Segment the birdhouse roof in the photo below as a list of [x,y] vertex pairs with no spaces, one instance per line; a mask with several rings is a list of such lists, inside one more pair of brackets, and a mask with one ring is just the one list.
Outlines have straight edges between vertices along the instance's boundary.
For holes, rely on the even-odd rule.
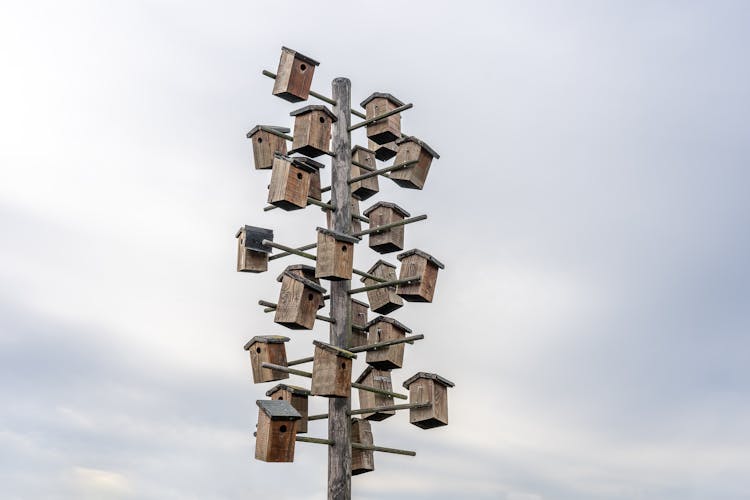
[[385,322],[393,325],[407,333],[411,333],[412,330],[396,320],[392,318],[384,316],[379,316],[374,319],[368,322],[365,328],[368,328],[377,323],[381,322]]
[[314,340],[313,343],[315,346],[334,353],[339,357],[343,357],[351,359],[355,359],[357,358],[356,354],[344,349],[337,347],[331,345],[320,341]]
[[295,395],[302,395],[307,396],[311,394],[311,390],[300,387],[286,384],[278,384],[266,392],[266,396],[271,396],[280,390],[285,390]]
[[332,120],[332,121],[336,121],[337,119],[336,115],[325,106],[323,105],[309,105],[302,108],[290,112],[290,116],[297,116],[316,111],[322,112],[328,115]]
[[351,298],[352,302],[364,307],[369,308],[369,304],[362,301],[360,301],[354,298]]
[[320,63],[313,59],[285,46],[282,46],[282,51],[285,51],[293,54],[294,57],[304,61],[317,67]]
[[298,157],[293,157],[289,156],[276,152],[275,151],[274,157],[282,160],[306,171],[314,173],[320,168],[324,168],[324,165],[308,158]]
[[298,275],[289,271],[284,271],[278,278],[288,277],[302,283],[304,286],[309,288],[320,293],[325,293],[326,291],[323,287],[313,281],[306,278]]
[[372,365],[368,365],[362,373],[356,380],[355,383],[362,383],[372,371],[374,369]]
[[401,207],[396,204],[391,202],[379,201],[364,211],[363,215],[367,216],[373,211],[381,207],[388,208],[397,212],[405,217],[410,217],[410,213],[405,210]]
[[419,379],[432,379],[441,384],[447,387],[453,387],[456,385],[454,383],[437,374],[424,372],[419,372],[414,375],[405,381],[404,380],[403,387],[408,389],[410,385],[414,382]]
[[245,238],[244,247],[257,252],[270,253],[272,252],[272,248],[261,244],[264,239],[271,241],[273,240],[273,230],[252,226],[246,225],[237,230],[235,237],[239,238],[243,231],[245,232]]
[[358,243],[361,239],[361,238],[354,236],[342,233],[332,230],[320,227],[317,227],[316,230],[320,233],[332,236],[338,241],[343,241],[351,243]]
[[301,419],[302,417],[299,413],[288,401],[280,400],[257,400],[256,403],[262,411],[268,415],[273,420],[284,420],[295,421]]
[[[285,268],[285,271],[293,271],[300,270],[304,273],[311,273],[313,276],[315,272],[315,267],[303,264],[293,264],[295,265],[290,265]],[[281,281],[283,273],[277,279],[277,281]]]
[[389,93],[375,92],[368,97],[360,103],[360,107],[365,107],[368,103],[374,99],[379,98],[384,98],[395,104],[398,106],[403,106],[404,103]]
[[256,343],[285,343],[291,339],[288,337],[276,335],[268,335],[266,336],[256,336],[254,337],[244,345],[244,350],[248,350]]
[[413,142],[423,148],[434,158],[439,159],[440,155],[437,152],[424,142],[417,138],[412,136],[403,136],[402,138],[397,140],[396,144],[400,145],[400,144],[408,142]]
[[[367,272],[368,274],[372,274],[379,266],[384,265],[391,268],[395,269],[397,267],[396,266],[385,261],[381,259],[380,258]],[[368,278],[361,278],[361,281],[363,281]]]
[[412,249],[401,253],[397,255],[397,259],[400,261],[409,256],[413,255],[417,255],[421,257],[426,259],[441,269],[443,269],[446,267],[440,261],[425,252],[418,249]]
[[251,137],[263,128],[275,130],[275,131],[286,134],[290,132],[290,129],[286,127],[267,125],[257,125],[251,129],[246,135],[247,139]]
[[375,151],[372,150],[359,145],[355,145],[352,149],[352,154],[359,150],[375,155]]

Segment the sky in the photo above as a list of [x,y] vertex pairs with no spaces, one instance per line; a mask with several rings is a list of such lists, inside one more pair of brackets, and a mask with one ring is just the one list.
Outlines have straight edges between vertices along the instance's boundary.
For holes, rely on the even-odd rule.
[[[416,458],[376,453],[374,472],[353,478],[354,499],[649,500],[750,499],[750,199],[749,195],[750,9],[745,2],[477,2],[179,2],[158,0],[123,2],[5,2],[0,9],[0,478],[3,499],[247,499],[310,500],[326,498],[326,454],[322,446],[298,443],[294,464],[266,464],[253,459],[257,401],[272,384],[253,385],[244,343],[255,335],[287,333],[289,358],[309,356],[312,340],[328,338],[325,323],[310,332],[284,330],[256,302],[278,297],[277,274],[296,259],[275,260],[266,274],[236,273],[236,228],[245,224],[274,228],[276,241],[291,245],[310,243],[325,217],[319,210],[263,212],[269,173],[254,170],[246,132],[258,123],[291,126],[293,105],[271,95],[272,82],[260,72],[276,70],[282,44],[319,60],[312,88],[328,95],[332,78],[350,77],[355,105],[376,90],[415,104],[402,117],[403,131],[423,139],[439,152],[423,191],[405,190],[382,178],[379,199],[430,219],[406,227],[406,247],[423,249],[444,262],[433,304],[409,303],[392,315],[426,338],[407,348],[404,368],[393,372],[394,387],[417,371],[437,372],[457,384],[449,393],[450,425],[426,431],[409,424],[407,412],[372,425],[376,445],[417,450]],[[379,256],[362,243],[356,249],[355,266],[366,270]],[[325,423],[312,422],[309,435],[324,437]],[[310,411],[322,412],[325,401],[314,401]],[[354,142],[365,146],[363,131],[356,132]]]

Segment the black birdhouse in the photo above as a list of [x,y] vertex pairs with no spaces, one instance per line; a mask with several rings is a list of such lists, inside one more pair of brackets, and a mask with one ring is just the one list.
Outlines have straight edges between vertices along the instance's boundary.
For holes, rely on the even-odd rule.
[[235,235],[238,241],[237,271],[242,272],[249,272],[256,273],[265,272],[268,267],[268,257],[272,250],[271,248],[262,244],[263,240],[273,241],[273,230],[245,225],[238,230]]
[[315,68],[320,64],[316,61],[289,48],[282,47],[282,51],[273,90],[273,94],[278,96],[290,102],[297,102],[304,101],[308,99]]

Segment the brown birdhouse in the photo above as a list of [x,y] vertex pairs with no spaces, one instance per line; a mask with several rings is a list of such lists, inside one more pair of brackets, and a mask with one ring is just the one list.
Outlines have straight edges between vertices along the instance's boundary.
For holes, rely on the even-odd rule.
[[298,434],[307,432],[308,424],[308,398],[310,391],[304,388],[285,384],[278,384],[266,392],[266,396],[270,397],[273,400],[281,400],[289,402],[300,415],[301,419],[297,421],[296,430]]
[[247,133],[247,138],[251,139],[253,152],[255,169],[272,169],[274,157],[275,152],[284,155],[287,153],[286,139],[277,135],[271,133],[267,130],[274,130],[280,133],[288,134],[290,129],[283,127],[258,125]]
[[[400,113],[398,113],[376,121],[367,125],[367,138],[378,144],[383,144],[395,141],[401,137],[401,118]],[[390,94],[376,92],[364,100],[360,105],[366,109],[366,118],[370,119],[383,114],[404,105],[405,104]]]
[[351,313],[352,335],[349,344],[349,348],[367,345],[367,331],[368,313],[369,305],[353,298],[351,300]]
[[[368,345],[374,344],[386,341],[404,339],[407,333],[411,333],[412,330],[394,319],[389,317],[379,316],[368,323]],[[401,343],[376,349],[376,350],[367,351],[366,358],[367,364],[382,370],[389,370],[403,367],[404,343]]]
[[447,387],[455,387],[452,382],[434,373],[419,372],[405,381],[402,386],[410,391],[409,398],[410,403],[428,403],[432,406],[421,408],[410,408],[410,423],[424,429],[448,425],[448,412]]
[[[375,152],[360,146],[355,146],[352,150],[352,154],[351,179],[376,169]],[[376,175],[371,177],[354,182],[350,184],[352,196],[360,200],[365,200],[373,196],[379,191],[378,176]],[[356,165],[355,162],[365,166],[366,168]]]
[[433,158],[438,159],[440,156],[424,142],[414,137],[405,137],[395,142],[398,144],[398,152],[393,164],[399,164],[411,161],[416,161],[418,162],[402,169],[390,172],[389,178],[402,187],[412,189],[422,189],[426,180]]
[[290,116],[295,116],[292,151],[311,157],[317,157],[330,151],[329,147],[331,136],[332,123],[336,121],[336,117],[329,109],[322,105],[310,105],[291,112]]
[[269,190],[268,203],[288,211],[305,208],[308,203],[307,199],[310,194],[311,177],[317,170],[315,163],[306,158],[294,158],[276,154],[274,160]]
[[256,400],[259,410],[256,436],[256,443],[255,458],[267,462],[293,462],[294,458],[296,431],[296,426],[301,416],[288,401],[278,400]]
[[301,273],[286,270],[276,279],[282,283],[275,314],[274,321],[291,329],[312,329],[314,325],[317,311],[323,303],[323,296],[325,289],[315,282],[305,277]]
[[[364,215],[369,218],[369,230],[376,229],[381,226],[401,221],[406,217],[410,217],[410,213],[394,203],[386,202],[381,201],[365,210]],[[369,247],[374,250],[382,254],[403,250],[404,244],[404,225],[369,234]]]
[[257,273],[267,271],[268,265],[268,257],[272,250],[271,248],[262,244],[263,240],[273,241],[273,230],[246,225],[237,230],[236,237],[238,241],[237,271]]
[[283,47],[272,94],[290,102],[298,102],[308,100],[311,85],[315,68],[320,63],[291,49]]
[[345,280],[350,280],[352,276],[353,266],[353,244],[358,242],[359,238],[348,235],[324,228],[318,227],[317,253],[316,268],[316,277],[334,281]]
[[368,139],[368,146],[370,150],[374,151],[376,159],[382,161],[386,161],[396,156],[397,155],[398,147],[395,141],[387,143],[380,145]]
[[315,346],[311,390],[312,395],[328,397],[348,397],[350,392],[352,365],[352,359],[356,358],[355,354],[343,349],[316,340],[312,342]]
[[439,268],[444,270],[444,265],[439,261],[427,253],[417,249],[413,249],[402,253],[396,257],[401,261],[400,279],[405,279],[413,277],[419,277],[420,281],[408,284],[400,285],[397,288],[396,293],[405,300],[412,302],[432,302]]
[[264,362],[286,367],[287,361],[285,347],[285,342],[291,340],[287,337],[274,335],[256,336],[244,345],[244,350],[249,351],[251,363],[254,383],[261,383],[289,378],[289,374],[285,372],[261,367]]
[[[376,313],[387,314],[403,306],[403,300],[396,293],[396,286],[390,286],[367,291],[368,300],[371,310]],[[378,260],[370,269],[367,273],[380,278],[390,281],[396,280],[396,266],[382,260]],[[380,283],[370,278],[362,277],[361,280],[367,287]]]
[[[393,392],[390,371],[377,369],[369,365],[355,382],[366,386]],[[360,409],[384,407],[393,405],[393,397],[360,389],[358,391]],[[362,418],[375,421],[381,421],[395,414],[395,410],[383,410],[370,413],[362,414]]]
[[[372,471],[374,470],[374,454],[373,450],[364,450],[353,446],[351,451],[352,465],[352,475],[357,475]],[[372,446],[374,442],[370,422],[362,419],[352,419],[351,426],[351,439],[352,443],[356,443],[367,446]]]
[[[351,233],[355,233],[360,232],[362,228],[360,220],[356,217],[360,215],[359,202],[356,198],[350,197],[351,223]],[[327,227],[329,230],[333,228],[332,212],[326,209],[322,209],[326,212]]]

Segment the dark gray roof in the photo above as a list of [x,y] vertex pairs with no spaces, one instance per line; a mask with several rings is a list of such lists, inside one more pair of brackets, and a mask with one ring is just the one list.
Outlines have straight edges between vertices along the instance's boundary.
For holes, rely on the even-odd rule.
[[285,343],[291,339],[288,337],[276,335],[268,335],[266,336],[256,336],[254,337],[244,345],[244,350],[249,350],[253,344],[258,343]]
[[441,384],[447,387],[453,387],[456,385],[454,383],[437,374],[425,372],[419,372],[414,375],[405,381],[404,380],[403,387],[408,389],[411,384],[418,379],[423,378],[432,379]]
[[284,272],[289,271],[296,271],[301,270],[305,275],[309,274],[314,276],[315,272],[315,267],[303,264],[297,264],[291,265],[286,267],[284,271],[277,278],[277,282],[281,282],[284,275]]
[[425,252],[418,249],[412,249],[401,253],[397,255],[397,259],[400,261],[409,256],[413,255],[417,255],[426,259],[441,269],[445,268],[444,264],[443,264],[435,258]]
[[352,359],[356,359],[356,354],[338,347],[333,346],[329,344],[316,340],[312,342],[316,346],[334,353],[338,356],[347,358]]
[[323,105],[309,105],[302,108],[290,112],[290,116],[295,116],[305,114],[309,112],[318,111],[324,112],[326,114],[333,120],[331,121],[336,121],[337,119],[336,115],[325,106]]
[[284,271],[280,277],[288,277],[297,281],[301,282],[305,286],[314,290],[321,293],[326,293],[326,291],[323,287],[316,283],[306,278],[293,273],[288,271]]
[[324,164],[310,158],[302,156],[291,157],[293,164],[298,165],[302,164],[308,167],[312,167],[318,170],[326,167]]
[[367,366],[360,376],[356,379],[355,383],[362,383],[369,374],[374,368],[370,365],[367,365]]
[[262,241],[265,240],[273,241],[273,230],[269,229],[246,225],[237,230],[235,237],[239,238],[243,231],[245,232],[245,240],[244,245],[245,247],[258,252],[271,253],[272,248],[268,246],[262,245]]
[[370,101],[376,98],[385,98],[398,106],[403,106],[404,103],[389,93],[375,92],[368,97],[360,103],[360,107],[365,107]]
[[354,298],[351,298],[352,302],[356,303],[364,307],[369,308],[369,304],[362,301],[358,300]]
[[380,207],[383,207],[391,209],[399,213],[405,217],[410,217],[410,213],[405,210],[401,207],[396,204],[391,202],[380,201],[368,208],[363,212],[363,215],[368,216],[371,212]]
[[[378,267],[382,265],[395,269],[397,267],[396,266],[381,259],[380,258],[367,272],[368,274],[372,274],[374,270]],[[363,282],[365,278],[362,278]]]
[[316,172],[319,168],[323,168],[323,165],[313,160],[307,158],[297,157],[293,157],[289,156],[276,152],[275,152],[273,157],[278,158],[291,163],[297,167],[310,172]]
[[301,419],[302,417],[299,413],[288,401],[280,400],[257,400],[256,403],[262,411],[268,415],[273,420],[284,420],[295,421]]
[[367,323],[366,328],[368,328],[373,325],[380,322],[385,322],[393,325],[400,329],[405,331],[407,333],[411,333],[412,330],[396,320],[392,318],[381,315],[372,320]]
[[285,46],[282,46],[282,51],[285,51],[293,53],[295,57],[306,62],[315,66],[318,66],[320,63],[313,59]]
[[320,233],[332,236],[338,241],[343,241],[353,243],[358,243],[361,239],[361,238],[339,232],[333,230],[320,227],[317,227],[316,230]]
[[417,144],[424,149],[433,157],[439,160],[440,156],[437,152],[424,142],[417,138],[412,136],[403,136],[402,138],[397,140],[395,143],[399,145],[406,142],[413,142]]
[[272,129],[285,134],[290,132],[290,129],[286,127],[266,125],[257,125],[251,129],[246,135],[247,138],[250,138],[262,128]]
[[286,384],[278,384],[266,392],[266,396],[272,396],[276,392],[280,390],[285,390],[295,395],[302,395],[306,396],[311,394],[311,390],[300,387]]

